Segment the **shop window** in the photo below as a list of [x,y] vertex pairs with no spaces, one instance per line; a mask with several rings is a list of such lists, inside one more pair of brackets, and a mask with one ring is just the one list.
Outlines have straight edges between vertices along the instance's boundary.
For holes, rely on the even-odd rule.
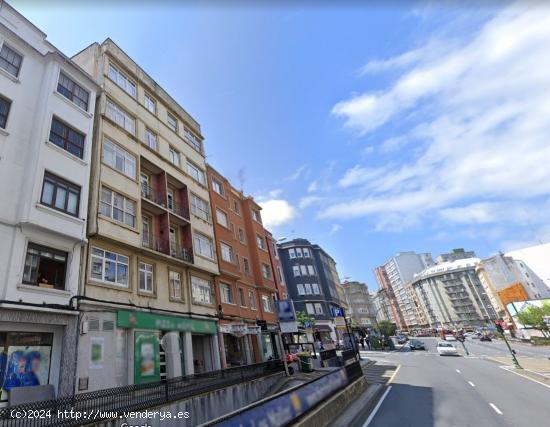
[[37,245],[33,243],[29,243],[27,251],[23,276],[23,283],[43,287],[53,288],[61,290],[65,289],[65,279],[67,264],[67,253],[46,247]]

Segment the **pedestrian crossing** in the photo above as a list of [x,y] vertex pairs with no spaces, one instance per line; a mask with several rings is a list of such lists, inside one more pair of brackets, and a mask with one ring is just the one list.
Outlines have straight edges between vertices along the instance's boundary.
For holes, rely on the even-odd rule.
[[367,367],[365,375],[368,383],[387,384],[396,371],[397,369],[397,365],[378,362]]

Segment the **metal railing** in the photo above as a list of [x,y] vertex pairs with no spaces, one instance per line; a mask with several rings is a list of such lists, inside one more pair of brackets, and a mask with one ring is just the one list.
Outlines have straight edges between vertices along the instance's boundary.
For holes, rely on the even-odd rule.
[[215,371],[180,377],[152,383],[126,386],[73,395],[53,400],[29,403],[0,409],[0,426],[12,427],[47,427],[52,426],[69,427],[78,426],[118,418],[125,412],[142,410],[195,396],[207,392],[246,382],[279,372],[284,372],[284,367],[280,359],[266,362],[236,367]]
[[169,254],[170,249],[170,245],[168,240],[164,239],[160,239],[151,233],[142,233],[142,246],[149,249],[166,254]]
[[161,206],[166,207],[166,201],[164,197],[156,190],[151,187],[150,187],[143,184],[141,186],[141,196]]
[[170,255],[175,258],[177,258],[184,261],[189,263],[193,263],[193,253],[191,248],[184,248],[179,245],[180,244],[174,244],[173,241],[170,245]]
[[169,211],[171,211],[175,214],[188,220],[190,219],[189,208],[181,204],[174,201],[173,201]]
[[346,371],[349,383],[351,383],[357,380],[363,376],[363,373],[362,368],[360,362],[356,361],[355,362],[345,365],[344,368]]

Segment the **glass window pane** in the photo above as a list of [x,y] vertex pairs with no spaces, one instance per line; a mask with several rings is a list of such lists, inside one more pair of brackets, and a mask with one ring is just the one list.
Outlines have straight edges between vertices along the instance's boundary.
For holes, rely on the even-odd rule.
[[116,279],[116,263],[111,261],[106,261],[105,264],[105,276],[104,280],[115,283]]
[[66,189],[58,186],[57,188],[55,204],[55,207],[59,209],[63,209],[65,208],[66,194]]
[[69,192],[68,197],[67,211],[72,214],[76,216],[78,209],[78,197],[75,193],[71,192]]
[[52,183],[48,181],[45,181],[44,183],[42,197],[42,203],[49,205],[52,205],[53,201],[53,197],[54,187]]

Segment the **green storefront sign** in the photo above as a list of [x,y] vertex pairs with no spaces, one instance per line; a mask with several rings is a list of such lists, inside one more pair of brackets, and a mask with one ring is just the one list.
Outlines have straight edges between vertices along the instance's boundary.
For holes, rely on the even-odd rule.
[[117,326],[122,328],[141,329],[147,329],[167,331],[173,331],[190,332],[198,334],[217,334],[216,323],[212,321],[161,315],[143,312],[121,311],[117,311]]

